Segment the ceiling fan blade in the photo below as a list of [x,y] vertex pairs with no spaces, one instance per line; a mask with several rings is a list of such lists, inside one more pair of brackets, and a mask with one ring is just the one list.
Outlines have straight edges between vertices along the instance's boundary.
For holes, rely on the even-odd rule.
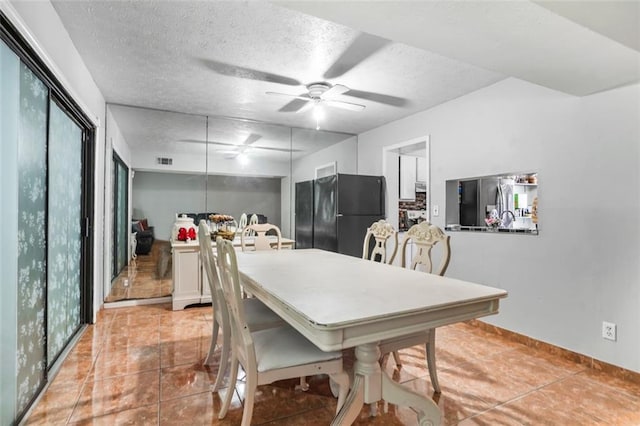
[[243,143],[243,145],[247,146],[252,144],[258,140],[262,138],[262,136],[258,134],[252,133],[246,138],[246,139]]
[[366,33],[361,33],[338,58],[324,74],[324,79],[333,79],[341,76],[375,53],[390,42],[388,40]]
[[270,151],[287,152],[301,152],[303,151],[298,149],[282,148],[269,147],[257,146],[253,146],[252,149],[266,150]]
[[365,109],[365,106],[363,105],[348,102],[333,100],[323,100],[323,102],[322,103],[327,105],[327,106],[340,108],[343,109],[354,111],[361,111]]
[[350,90],[348,87],[339,84],[335,84],[329,89],[321,95],[321,99],[330,99],[333,97],[338,96]]
[[401,107],[406,105],[410,102],[407,99],[394,96],[388,95],[372,92],[356,90],[351,89],[347,94],[349,96],[367,100],[393,106]]
[[203,144],[207,144],[218,145],[235,147],[240,146],[240,145],[232,143],[221,142],[209,140],[209,141],[205,140],[189,139],[182,139],[178,141],[180,142],[193,143]]
[[304,101],[296,98],[297,99],[293,99],[278,110],[280,112],[296,112],[301,108],[305,106],[308,102],[308,100]]
[[284,93],[274,92],[264,92],[268,95],[272,95],[285,97],[303,100],[308,101],[312,100],[309,96],[305,95],[293,95]]
[[199,60],[210,69],[218,74],[228,76],[255,80],[275,83],[292,86],[300,86],[302,83],[295,79],[289,77],[244,67],[229,64],[213,60],[203,58]]
[[[313,108],[316,103],[316,101],[311,101],[313,102],[308,102],[296,111],[296,113],[302,113],[307,111]],[[310,98],[309,100],[311,100]]]

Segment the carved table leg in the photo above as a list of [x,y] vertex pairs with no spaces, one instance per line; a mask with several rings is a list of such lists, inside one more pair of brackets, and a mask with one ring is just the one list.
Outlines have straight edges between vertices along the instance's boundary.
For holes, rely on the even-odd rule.
[[425,396],[411,390],[402,385],[391,380],[387,374],[382,374],[382,396],[385,401],[398,405],[409,406],[418,412],[418,420],[420,426],[436,426],[441,424],[441,414],[439,409],[435,402],[430,399],[425,398]]
[[361,410],[364,403],[373,403],[381,399],[382,393],[381,371],[379,363],[380,351],[377,344],[366,344],[356,347],[355,353],[356,359],[354,366],[354,376],[352,388],[347,397],[346,402],[333,421],[331,425],[350,425],[357,417]]
[[332,422],[332,426],[351,425],[359,415],[364,403],[372,404],[382,399],[393,404],[411,407],[418,412],[418,418],[420,426],[436,426],[441,424],[441,416],[438,406],[431,400],[391,380],[388,375],[381,370],[379,362],[380,356],[380,351],[376,343],[357,346],[355,353],[356,359],[354,366],[354,377],[353,384],[345,403]]

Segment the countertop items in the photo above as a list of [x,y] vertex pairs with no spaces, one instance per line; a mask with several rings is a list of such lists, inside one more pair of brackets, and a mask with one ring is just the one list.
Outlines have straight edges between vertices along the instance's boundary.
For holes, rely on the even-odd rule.
[[451,224],[445,226],[445,230],[450,231],[464,231],[477,232],[500,233],[514,233],[521,234],[538,235],[539,232],[537,228],[514,228],[516,229],[508,228],[494,228],[486,226],[465,226],[457,224]]

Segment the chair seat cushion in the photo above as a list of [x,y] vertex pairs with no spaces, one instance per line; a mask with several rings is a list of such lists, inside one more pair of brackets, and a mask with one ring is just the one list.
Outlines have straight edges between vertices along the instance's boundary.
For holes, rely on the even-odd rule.
[[283,326],[257,331],[251,333],[255,349],[258,372],[264,372],[276,369],[284,368],[332,360],[341,358],[343,354],[339,351],[325,352],[321,350],[288,324]]
[[281,325],[284,323],[284,320],[259,300],[255,298],[247,298],[243,300],[245,317],[250,330],[252,331],[256,331]]

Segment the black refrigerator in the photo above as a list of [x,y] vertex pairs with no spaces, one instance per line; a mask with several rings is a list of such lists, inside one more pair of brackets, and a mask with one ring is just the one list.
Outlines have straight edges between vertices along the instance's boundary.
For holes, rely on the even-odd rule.
[[314,198],[314,181],[306,181],[296,183],[295,190],[295,231],[296,249],[313,248]]
[[[313,203],[312,231],[311,233],[312,247],[358,257],[362,257],[362,247],[367,228],[373,223],[385,217],[385,203],[386,185],[384,176],[375,176],[338,174],[296,184],[296,248],[309,248],[308,242],[309,234],[308,229],[309,217],[306,209],[310,204],[303,206],[298,203],[299,197],[307,201],[310,194],[309,182],[313,183],[312,195]],[[305,195],[298,193],[304,191]],[[299,224],[298,217],[302,219]]]
[[460,225],[467,226],[484,226],[484,223],[478,223],[478,213],[479,209],[478,202],[478,180],[459,181],[459,205]]

